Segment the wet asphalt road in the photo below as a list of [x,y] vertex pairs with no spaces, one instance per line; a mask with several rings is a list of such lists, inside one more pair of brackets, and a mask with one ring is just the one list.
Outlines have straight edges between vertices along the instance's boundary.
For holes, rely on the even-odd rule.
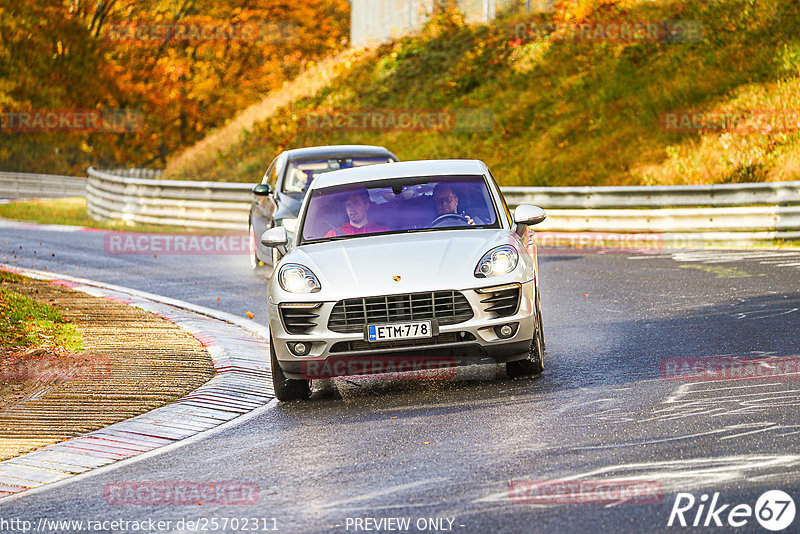
[[[276,405],[236,425],[167,452],[129,463],[40,492],[0,503],[0,520],[84,520],[172,521],[167,531],[220,531],[223,518],[241,518],[237,529],[229,522],[227,532],[247,531],[259,517],[258,531],[276,524],[280,532],[376,532],[370,519],[410,518],[410,531],[517,532],[664,532],[678,493],[718,495],[719,504],[754,504],[762,492],[783,489],[800,505],[800,390],[796,379],[717,381],[664,380],[662,367],[676,358],[800,358],[800,253],[677,252],[658,255],[558,253],[541,254],[541,286],[547,347],[544,375],[536,379],[508,381],[499,366],[460,369],[454,380],[406,381],[337,381],[316,392],[311,401]],[[0,228],[0,257],[3,262],[114,283],[188,301],[243,316],[245,308],[265,322],[264,278],[249,272],[245,256],[111,256],[104,253],[102,233],[68,233]],[[255,483],[259,502],[254,505],[116,505],[107,503],[103,493],[110,483],[176,481]],[[612,486],[619,479],[636,480],[654,491],[654,502],[568,503],[530,504],[511,497],[510,484],[528,481],[601,480]],[[753,517],[736,532],[766,532]],[[82,528],[61,528],[59,532],[92,531],[86,522]],[[711,529],[672,527],[676,531],[707,531]],[[684,515],[691,525],[697,505]],[[190,530],[181,520],[201,520]],[[800,517],[786,531],[800,531]],[[116,531],[135,532],[131,524]]]

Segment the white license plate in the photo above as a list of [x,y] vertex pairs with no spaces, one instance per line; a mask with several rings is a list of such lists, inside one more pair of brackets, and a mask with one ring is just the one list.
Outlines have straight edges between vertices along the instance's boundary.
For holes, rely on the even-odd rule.
[[405,339],[428,338],[432,337],[432,329],[430,321],[422,321],[424,322],[400,323],[381,325],[368,325],[368,341],[373,342],[388,341],[400,339]]

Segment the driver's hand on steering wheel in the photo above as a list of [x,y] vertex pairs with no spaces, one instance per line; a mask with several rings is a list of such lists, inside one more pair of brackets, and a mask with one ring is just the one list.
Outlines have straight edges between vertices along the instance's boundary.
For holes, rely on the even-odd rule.
[[476,225],[475,221],[469,216],[465,213],[462,213],[462,215],[465,219],[467,221],[468,225]]

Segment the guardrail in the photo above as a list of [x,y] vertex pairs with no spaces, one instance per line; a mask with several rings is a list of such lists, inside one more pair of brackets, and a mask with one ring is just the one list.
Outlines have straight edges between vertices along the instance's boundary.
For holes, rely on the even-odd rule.
[[537,228],[544,231],[637,233],[660,233],[666,242],[685,245],[721,242],[754,242],[778,239],[800,239],[800,181],[785,182],[753,183],[689,186],[566,187],[507,187],[502,190],[508,203],[513,206],[525,203],[540,205],[548,210],[549,218]]
[[[503,192],[511,208],[523,203],[540,205],[548,210],[548,218],[537,230],[556,232],[599,232],[660,234],[666,242],[689,245],[711,242],[745,243],[777,239],[800,239],[800,181],[786,182],[732,184],[701,186],[571,187],[504,187]],[[160,172],[146,169],[134,169],[106,171],[90,168],[88,180],[34,174],[49,184],[72,184],[59,187],[60,196],[76,196],[78,181],[84,182],[89,214],[97,220],[119,220],[141,223],[246,231],[252,184],[159,180]],[[0,173],[1,179],[14,173]]]
[[252,197],[252,184],[163,180],[142,177],[144,170],[134,169],[118,171],[104,171],[90,168],[86,190],[87,204],[90,216],[97,220],[120,220],[129,222],[230,230],[247,230],[249,209]]
[[17,199],[28,198],[63,198],[85,196],[86,179],[82,177],[77,177],[41,174],[16,173],[12,172],[0,172],[0,197]]
[[725,184],[696,186],[692,185],[664,186],[586,187],[506,187],[502,188],[508,204],[536,203],[553,208],[579,209],[596,208],[633,208],[696,207],[704,206],[713,207],[752,206],[757,205],[784,205],[800,203],[800,181],[780,182]]

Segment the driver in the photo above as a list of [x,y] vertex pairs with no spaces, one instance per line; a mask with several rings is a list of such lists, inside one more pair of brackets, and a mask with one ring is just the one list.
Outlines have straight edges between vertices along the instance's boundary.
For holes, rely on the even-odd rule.
[[464,212],[458,212],[458,204],[459,200],[457,196],[450,185],[441,183],[435,186],[433,193],[436,211],[436,219],[447,214],[453,214],[460,215],[470,225],[476,225],[476,221]]
[[367,215],[370,205],[370,199],[367,191],[363,190],[353,192],[348,194],[345,200],[345,209],[348,215],[349,221],[338,228],[330,230],[325,236],[326,238],[347,235],[371,234],[390,231],[388,227],[378,224],[369,222]]

